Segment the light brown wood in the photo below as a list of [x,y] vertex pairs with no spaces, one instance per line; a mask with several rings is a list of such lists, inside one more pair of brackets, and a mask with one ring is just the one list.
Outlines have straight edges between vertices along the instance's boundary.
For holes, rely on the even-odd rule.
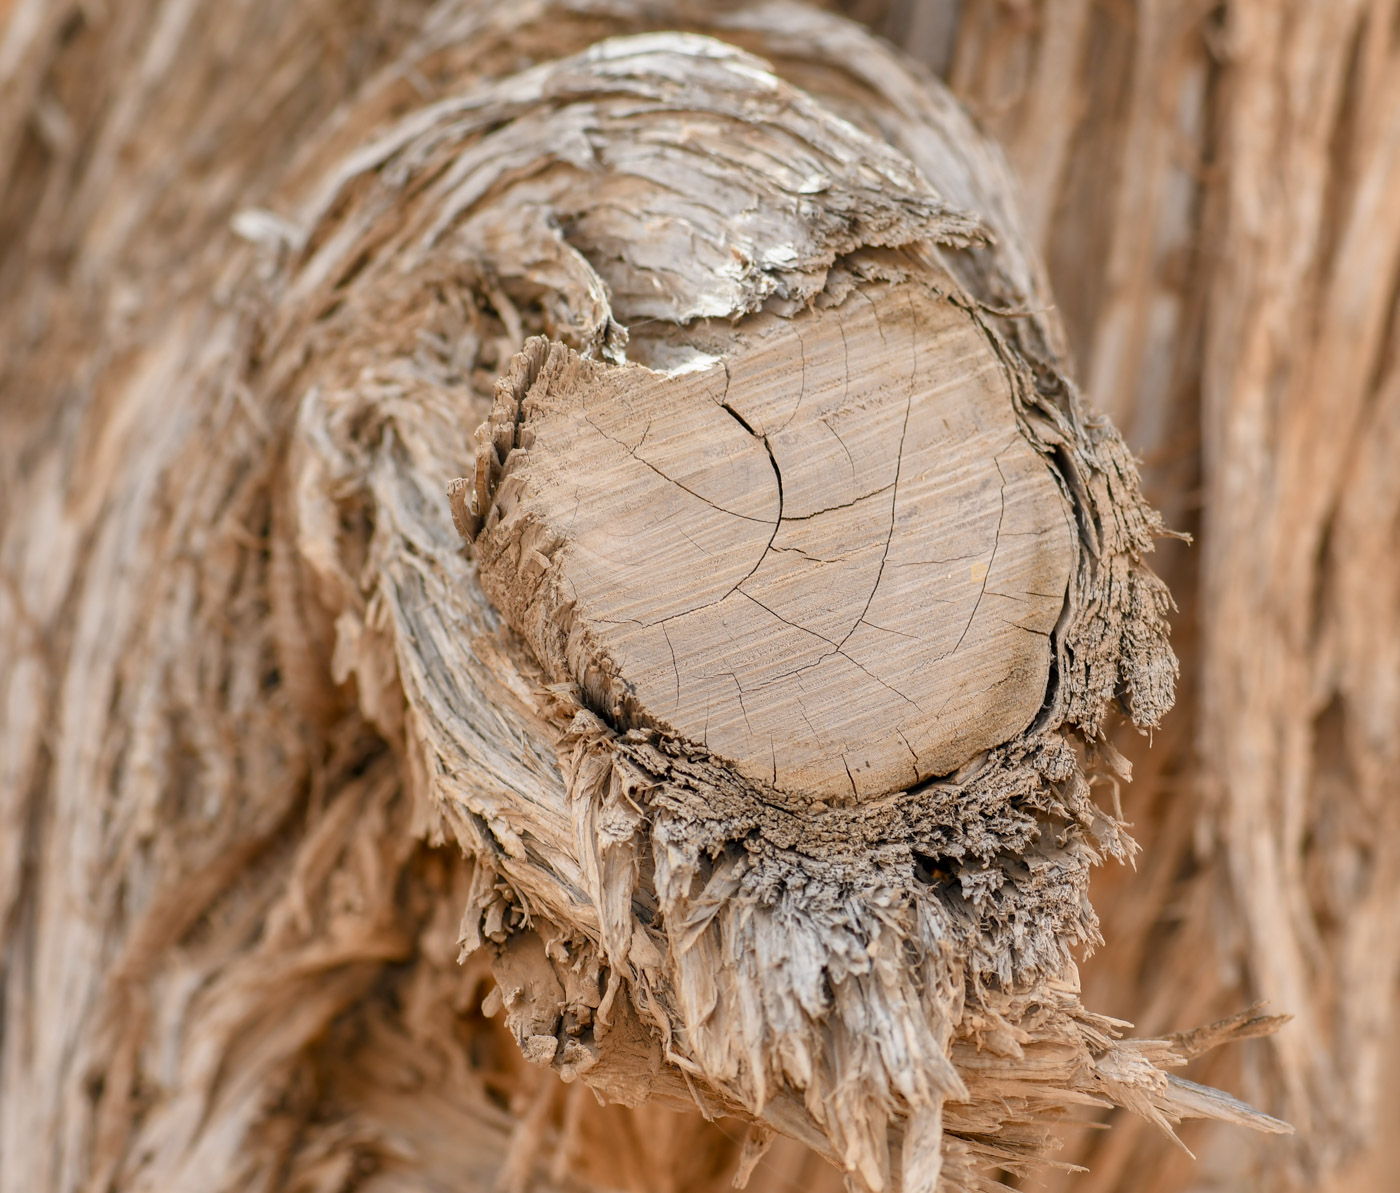
[[[805,5],[671,0],[296,0],[150,0],[114,5],[24,1],[0,15],[0,746],[0,1186],[49,1190],[573,1188],[720,1189],[741,1165],[761,1187],[996,1190],[1007,1171],[1050,1182],[1057,1139],[1094,1172],[1063,1175],[1092,1189],[1240,1188],[1241,1124],[1276,1134],[1284,1125],[1175,1074],[1202,1046],[1271,1033],[1279,1020],[1236,1010],[1258,994],[1305,1014],[1248,1069],[1189,1069],[1310,1124],[1297,1170],[1320,1173],[1363,1138],[1395,955],[1393,595],[1395,362],[1384,348],[1395,272],[1393,3],[963,3],[953,74],[1032,182],[1023,221],[1011,171],[943,88],[853,26]],[[948,774],[853,801],[791,793],[707,749],[583,695],[565,649],[511,609],[523,567],[508,549],[492,602],[462,544],[473,437],[516,353],[539,335],[605,372],[643,366],[678,383],[748,352],[753,328],[802,326],[892,285],[933,286],[987,333],[1020,432],[1073,516],[1072,559],[1033,720]],[[1078,399],[1068,343],[1099,406],[1128,426],[1176,526],[1201,530],[1211,579],[1198,598],[1181,554],[1171,569],[1194,659],[1188,714],[1136,747],[1174,697],[1166,595],[1144,562],[1157,528],[1125,443]],[[1142,822],[1155,848],[1094,892],[1113,929],[1099,978],[1081,998],[1076,962],[1099,938],[1089,883],[1096,862],[1135,856],[1124,818]],[[1193,1115],[1222,1125],[1191,1160],[1168,1134]],[[1114,1130],[1082,1133],[1062,1120],[1113,1106]],[[1091,1008],[1141,1016],[1144,1037]],[[1214,619],[1204,661],[1192,617]]]
[[725,334],[688,335],[689,359],[669,372],[583,361],[561,344],[535,362],[492,420],[515,434],[499,480],[488,477],[496,446],[486,437],[478,486],[492,509],[477,547],[483,585],[545,660],[579,683],[602,711],[623,724],[654,726],[697,744],[756,783],[825,800],[881,795],[947,772],[1025,730],[1043,704],[1052,658],[1050,635],[1065,608],[1074,556],[1072,516],[1048,465],[1020,430],[1004,366],[972,314],[921,284],[871,286],[793,316],[757,316]]

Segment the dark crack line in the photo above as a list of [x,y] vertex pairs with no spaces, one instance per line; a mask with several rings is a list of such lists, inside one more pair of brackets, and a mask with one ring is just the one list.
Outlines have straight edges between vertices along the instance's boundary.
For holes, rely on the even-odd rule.
[[798,546],[787,546],[779,547],[775,545],[770,550],[775,553],[790,553],[799,555],[806,561],[820,565],[829,566],[838,566],[848,562],[853,552],[849,552],[830,557],[821,557],[814,555],[802,547]]
[[725,391],[717,403],[741,424],[748,433],[756,438],[761,438],[753,427],[728,401],[729,394],[732,384],[732,374],[727,360],[721,358],[720,362],[725,374]]
[[739,595],[743,596],[781,622],[786,625],[816,638],[830,646],[838,645],[816,631],[793,622],[784,617],[742,589],[736,589]]
[[675,689],[674,708],[679,712],[680,678],[678,664],[673,644],[669,637],[669,633],[664,623],[661,627],[667,642],[671,657],[675,679]]
[[[743,514],[720,505],[696,492],[669,475],[637,453],[639,448],[630,447],[626,442],[609,433],[601,427],[585,411],[584,418],[596,432],[608,441],[624,448],[631,458],[642,464],[664,480],[720,512],[744,520],[764,525],[770,524],[768,519]],[[779,520],[773,524],[775,537],[778,524],[781,520],[781,482],[779,478],[780,502]]]
[[834,436],[846,455],[850,469],[853,485],[856,480],[856,469],[853,456],[843,439],[831,424],[827,415],[817,420]]
[[773,434],[779,434],[787,429],[795,419],[805,398],[806,378],[806,369],[805,346],[801,333],[800,328],[793,327],[799,343],[800,359],[800,384],[798,400],[792,411],[782,425],[774,430]]
[[[883,329],[883,324],[878,307],[870,296],[860,289],[855,290],[870,306],[877,325],[877,331],[885,348],[889,347],[888,341]],[[908,298],[908,303],[912,317],[912,298]],[[915,357],[917,360],[917,353],[915,349]]]
[[750,571],[733,585],[728,591],[711,604],[720,604],[735,592],[739,590],[741,585],[753,577],[762,565],[771,550],[783,520],[782,515],[783,496],[781,475],[775,459],[766,439],[762,441],[767,450],[778,486],[779,504],[779,513],[769,540]]
[[944,558],[934,558],[899,561],[892,565],[898,567],[944,565],[978,559],[980,552],[975,554]]
[[877,631],[893,635],[913,641],[921,641],[916,635],[907,634],[903,632],[872,622],[865,618],[861,618],[859,624],[863,624]]
[[777,619],[794,628],[818,638],[834,648],[813,661],[756,686],[755,690],[761,690],[784,680],[796,678],[834,657],[844,658],[869,678],[904,701],[921,714],[925,711],[918,703],[884,679],[873,672],[829,639],[812,630],[788,621],[759,602],[755,601]]
[[841,645],[814,630],[790,621],[746,592],[740,590],[740,594],[746,597],[785,625],[816,638],[834,648],[815,660],[758,686],[757,691],[783,680],[794,678],[821,665],[825,661],[838,656],[844,658],[868,677],[908,703],[919,712],[923,711],[919,705],[905,694],[869,670],[862,664],[843,650]]
[[713,553],[708,551],[691,537],[683,528],[677,527],[678,532],[698,551],[705,555],[708,558],[714,558]]
[[903,700],[920,713],[924,711],[918,703],[882,678],[870,671],[866,667],[843,650],[838,650],[838,654],[849,661],[867,676]]
[[570,540],[582,502],[581,487],[575,486],[575,506],[573,510],[568,524],[563,533],[562,537],[564,541]]
[[896,732],[910,754],[916,782],[918,781],[918,755],[908,741],[901,728],[896,727]]
[[958,641],[948,654],[955,654],[962,644],[974,621],[987,590],[987,583],[993,569],[1000,544],[1001,532],[1006,510],[1006,490],[1007,482],[1001,466],[999,456],[994,456],[993,461],[1001,478],[1000,501],[1001,505],[991,558],[988,563],[987,570],[982,579],[978,597],[967,623]]
[[1002,624],[1034,635],[1040,637],[1049,638],[1052,632],[1038,630],[1004,618],[999,618]]
[[783,520],[789,523],[803,522],[830,513],[852,508],[860,503],[880,495],[894,488],[895,482],[887,484],[842,504],[826,507],[807,514],[786,516]]
[[755,574],[762,565],[772,547],[783,521],[784,497],[782,476],[768,437],[760,437],[749,424],[728,402],[728,396],[731,377],[727,362],[723,362],[726,379],[725,392],[719,406],[727,412],[752,436],[761,441],[770,461],[778,491],[779,507],[768,542],[751,569],[713,604],[720,604],[736,591]]
[[763,439],[748,421],[732,406],[726,400],[719,403],[720,407],[724,410],[732,417],[743,427],[745,431],[756,439]]
[[[909,392],[896,460],[896,473],[892,484],[890,525],[875,582],[860,615],[840,644],[842,648],[867,615],[880,584],[892,541],[896,518],[899,480],[902,472],[903,452],[912,410],[914,391],[914,382],[917,375],[917,343],[915,339],[913,346],[913,361],[909,383]],[[878,327],[878,310],[872,301],[871,306],[875,309]],[[910,314],[913,319],[912,302],[910,298]]]
[[[922,707],[904,693],[871,671],[843,649],[844,642],[838,643],[814,630],[790,621],[747,592],[738,590],[742,595],[784,624],[818,639],[834,648],[809,664],[805,664],[774,679],[757,686],[757,691],[783,680],[793,678],[817,667],[829,659],[838,656],[844,658],[864,674],[922,713]],[[885,631],[893,633],[898,631]]]
[[744,700],[744,690],[736,674],[732,671],[719,673],[729,677],[736,687],[742,716],[747,730],[751,738],[755,736],[747,714],[747,710]]
[[[632,619],[626,619],[647,629],[660,625],[664,628],[666,623],[721,604],[726,600],[757,572],[771,550],[783,520],[782,514],[784,498],[781,473],[767,438],[758,436],[747,422],[727,401],[731,379],[728,363],[722,360],[726,380],[724,394],[717,404],[729,414],[752,436],[762,442],[769,458],[778,490],[779,508],[777,516],[773,523],[769,539],[752,568],[726,592],[714,600],[653,621],[645,623]],[[687,492],[692,492],[661,472],[648,462],[632,454],[642,463],[664,478]],[[606,438],[626,448],[626,444],[609,435],[590,420],[585,410],[585,419]],[[713,554],[702,549],[682,529],[681,534],[706,555],[713,558]],[[768,525],[766,520],[735,514],[734,516]],[[722,512],[730,513],[699,495],[693,494]]]

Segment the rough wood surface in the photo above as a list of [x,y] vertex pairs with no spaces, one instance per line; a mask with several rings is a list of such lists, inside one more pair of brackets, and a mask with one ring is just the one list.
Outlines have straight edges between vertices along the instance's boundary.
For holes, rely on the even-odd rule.
[[[1113,795],[1129,767],[1104,738],[1116,709],[1150,726],[1172,702],[1165,593],[1142,562],[1156,527],[1121,439],[1077,399],[1061,329],[1002,160],[944,91],[848,24],[798,5],[703,6],[623,0],[438,6],[186,2],[114,6],[12,4],[0,49],[0,149],[6,166],[0,249],[3,729],[0,1183],[19,1188],[481,1188],[567,1178],[642,1190],[726,1181],[739,1162],[761,1184],[774,1130],[818,1150],[867,1188],[995,1189],[1021,1172],[1042,1175],[1063,1117],[1119,1105],[1163,1128],[1192,1115],[1279,1131],[1282,1124],[1174,1074],[1200,1047],[1273,1030],[1276,1020],[1239,1015],[1202,1036],[1133,1038],[1080,1000],[1073,951],[1098,939],[1087,893],[1091,865],[1134,853]],[[535,334],[590,359],[672,373],[703,355],[741,356],[746,326],[803,319],[933,275],[1002,363],[1017,426],[1073,515],[1072,562],[1036,717],[940,780],[828,807],[763,785],[661,726],[613,724],[502,620],[461,548],[444,490],[473,469],[472,430],[490,417],[493,384]],[[729,1115],[741,1142],[658,1105]],[[584,1085],[617,1101],[648,1106],[598,1111]],[[687,200],[727,181],[719,209]],[[688,1159],[667,1169],[666,1139]]]
[[533,340],[501,389],[480,453],[475,491],[487,525],[475,544],[483,586],[560,681],[572,678],[616,724],[653,726],[697,744],[754,782],[821,800],[880,796],[950,771],[1027,729],[1044,702],[1052,659],[1050,636],[1065,606],[1074,558],[1072,514],[1049,466],[1020,431],[1005,370],[973,316],[926,285],[908,283],[862,290],[788,318],[766,315],[724,332],[687,334],[670,348],[685,363],[667,372],[587,362],[567,348]]
[[[1400,426],[1400,91],[1400,53],[1393,0],[1234,0],[1220,5],[1042,0],[1016,7],[964,0],[956,36],[934,51],[955,90],[1004,145],[1022,180],[1027,224],[1047,260],[1086,391],[1143,458],[1145,488],[1171,525],[1194,535],[1194,547],[1166,546],[1159,563],[1181,608],[1173,635],[1191,683],[1152,746],[1120,739],[1136,770],[1131,816],[1145,855],[1132,881],[1105,869],[1098,882],[1108,945],[1085,970],[1086,993],[1151,1030],[1262,997],[1297,1017],[1279,1036],[1202,1062],[1202,1080],[1230,1082],[1301,1129],[1281,1147],[1199,1129],[1188,1137],[1200,1165],[1133,1124],[1074,1142],[1070,1154],[1094,1174],[1065,1188],[1169,1190],[1194,1182],[1220,1189],[1391,1189],[1400,1163],[1383,1125],[1400,1114],[1392,1079],[1400,953],[1400,819],[1396,723],[1400,723],[1400,552],[1397,548],[1396,426]],[[1350,1167],[1379,1145],[1369,1176]],[[1182,1002],[1181,973],[1202,974]]]

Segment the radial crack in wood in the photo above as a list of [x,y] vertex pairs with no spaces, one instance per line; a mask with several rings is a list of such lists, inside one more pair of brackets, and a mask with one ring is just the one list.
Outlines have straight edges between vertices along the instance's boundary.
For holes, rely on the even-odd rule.
[[1052,657],[1050,635],[1063,609],[1076,553],[1070,511],[1047,464],[1018,427],[1009,380],[985,332],[968,312],[920,283],[876,284],[789,317],[763,313],[729,330],[722,356],[695,350],[689,363],[667,372],[587,361],[563,345],[534,342],[500,389],[493,418],[483,432],[476,490],[489,511],[478,548],[483,587],[546,662],[580,684],[615,723],[656,727],[703,747],[752,782],[827,799],[884,794],[948,771],[1026,729],[1044,702]]

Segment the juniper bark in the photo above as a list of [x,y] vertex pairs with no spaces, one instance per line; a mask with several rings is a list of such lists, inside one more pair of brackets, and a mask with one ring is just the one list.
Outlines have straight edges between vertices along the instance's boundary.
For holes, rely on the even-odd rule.
[[[1132,850],[1115,811],[1092,803],[1080,768],[1125,769],[1101,735],[1108,696],[1150,725],[1171,701],[1161,590],[1141,561],[1155,527],[1117,434],[1081,409],[1067,374],[1065,341],[1000,158],[941,89],[838,19],[792,5],[597,4],[286,5],[197,3],[88,8],[20,3],[0,14],[0,159],[8,163],[0,248],[5,703],[0,1174],[6,1187],[520,1188],[531,1180],[699,1188],[728,1179],[736,1161],[759,1185],[804,1162],[774,1130],[828,1155],[866,1187],[977,1188],[1044,1162],[1051,1125],[1067,1106],[1118,1104],[1158,1122],[1198,1114],[1272,1128],[1272,1120],[1164,1071],[1207,1045],[1271,1027],[1249,1014],[1192,1038],[1115,1039],[1120,1026],[1080,1005],[1070,950],[1097,932],[1085,896],[1090,862]],[[903,291],[940,311],[998,365],[971,371],[992,422],[1011,411],[1017,457],[1066,514],[1059,585],[1018,594],[1056,603],[1045,646],[1009,664],[980,634],[956,641],[1017,692],[988,741],[915,717],[908,762],[889,740],[839,798],[812,800],[807,781],[852,751],[789,758],[764,781],[756,750],[692,731],[654,697],[624,709],[588,680],[619,648],[550,651],[561,608],[534,625],[511,587],[554,557],[510,538],[493,589],[486,554],[509,476],[525,486],[531,391],[505,388],[501,442],[471,440],[532,332],[597,368],[706,379],[765,319],[799,326]],[[455,510],[481,559],[464,558],[444,490],[476,459],[481,501]],[[968,553],[968,585],[1014,563],[995,534]],[[759,414],[735,406],[782,480],[799,476]],[[735,1120],[719,1130],[661,1109],[697,1105]],[[912,411],[936,383],[910,383],[883,405]],[[823,631],[850,597],[838,601],[794,619]],[[600,39],[680,28],[707,35],[608,42]],[[597,1109],[584,1086],[630,1106]]]

